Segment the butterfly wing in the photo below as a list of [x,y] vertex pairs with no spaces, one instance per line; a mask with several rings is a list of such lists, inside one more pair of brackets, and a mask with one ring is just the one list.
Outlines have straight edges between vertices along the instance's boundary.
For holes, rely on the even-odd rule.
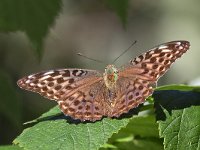
[[20,87],[24,89],[36,92],[50,99],[56,100],[64,114],[83,121],[88,120],[92,121],[99,120],[103,117],[101,116],[117,117],[123,113],[127,112],[132,108],[136,107],[140,104],[144,102],[146,98],[152,94],[153,90],[152,85],[156,83],[159,78],[167,71],[173,62],[189,49],[189,42],[185,41],[174,41],[167,43],[163,44],[151,50],[130,61],[130,64],[124,67],[119,72],[119,77],[117,81],[116,89],[112,92],[107,89],[102,77],[99,72],[91,70],[77,69],[66,69],[54,70],[46,72],[42,72],[25,77],[21,79],[17,82]]
[[170,67],[175,60],[180,57],[189,49],[190,43],[187,41],[173,41],[158,46],[152,49],[130,61],[130,64],[127,66],[121,71],[119,76],[123,77],[127,77],[138,76],[136,77],[147,81],[149,81],[156,82]]
[[126,113],[131,109],[136,107],[140,104],[144,102],[144,101],[148,96],[152,94],[153,90],[149,83],[149,82],[141,80],[142,79],[132,78],[120,78],[118,81],[115,92],[116,97],[114,98],[113,105],[114,106],[111,110],[107,115],[107,116],[112,117],[117,117],[124,113]]
[[101,119],[104,114],[104,109],[102,108],[103,98],[99,92],[103,86],[102,78],[101,73],[93,70],[77,69],[61,69],[57,70],[53,70],[45,72],[42,72],[30,75],[21,79],[17,82],[18,86],[23,89],[31,91],[36,92],[49,99],[56,100],[64,114],[72,117],[76,119],[85,120],[89,120],[93,121]]
[[190,45],[188,41],[173,41],[161,45],[152,49],[136,58],[130,61],[130,64],[126,66],[119,71],[119,76],[116,93],[117,97],[115,101],[115,106],[112,111],[111,116],[118,116],[123,113],[127,112],[132,108],[137,107],[139,104],[144,103],[145,99],[152,94],[153,90],[152,84],[153,85],[155,85],[157,81],[170,67],[172,63],[184,53],[188,50]]

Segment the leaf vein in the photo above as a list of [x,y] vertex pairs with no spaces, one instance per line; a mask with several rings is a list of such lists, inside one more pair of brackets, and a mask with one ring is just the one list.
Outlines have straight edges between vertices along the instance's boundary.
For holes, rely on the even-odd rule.
[[73,142],[73,150],[75,150],[75,141],[74,137],[70,134],[70,136]]
[[90,131],[88,126],[87,124],[88,137],[89,144],[88,142],[89,146],[89,149],[91,149],[91,138]]
[[180,117],[182,117],[180,119],[179,126],[179,130],[177,136],[177,149],[179,149],[178,146],[179,148],[179,144],[180,140],[179,140],[181,128],[182,126],[182,120],[185,113],[185,109],[183,109],[183,110]]
[[104,120],[102,120],[102,124],[103,136],[103,142],[105,139],[105,126],[104,128],[105,124],[104,126]]
[[170,128],[173,123],[181,117],[179,115],[178,117],[171,121],[163,131],[162,133],[164,134],[167,129]]
[[117,129],[114,125],[107,123],[106,124],[110,125],[113,129]]
[[197,149],[200,149],[200,134],[198,140],[199,138],[198,143]]

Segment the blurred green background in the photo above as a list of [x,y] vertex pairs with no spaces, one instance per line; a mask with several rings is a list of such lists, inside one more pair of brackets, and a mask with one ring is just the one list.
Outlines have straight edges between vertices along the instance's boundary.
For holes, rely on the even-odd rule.
[[[159,85],[175,83],[184,83],[199,84],[196,82],[190,82],[199,77],[200,71],[199,67],[200,59],[199,43],[200,39],[200,1],[176,0],[161,1],[151,0],[79,0],[2,0],[0,2],[0,145],[10,144],[15,137],[21,133],[23,129],[27,127],[22,124],[33,119],[50,109],[56,102],[48,100],[37,94],[21,90],[16,84],[17,80],[26,75],[44,70],[59,68],[85,68],[103,70],[106,65],[111,62],[133,43],[134,39],[138,41],[129,51],[118,60],[116,64],[118,67],[126,63],[131,59],[156,45],[174,40],[187,40],[191,42],[191,49],[178,61],[173,66],[164,77],[160,79]],[[96,59],[102,60],[106,64],[100,64],[80,57],[75,54],[79,52]]]

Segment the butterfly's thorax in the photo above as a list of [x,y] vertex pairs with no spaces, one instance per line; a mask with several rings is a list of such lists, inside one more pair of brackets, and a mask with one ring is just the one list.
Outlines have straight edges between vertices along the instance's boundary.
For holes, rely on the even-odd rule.
[[105,69],[105,71],[104,76],[103,74],[105,84],[108,89],[112,91],[114,88],[115,90],[116,83],[118,79],[118,72],[117,68],[113,65],[108,65]]

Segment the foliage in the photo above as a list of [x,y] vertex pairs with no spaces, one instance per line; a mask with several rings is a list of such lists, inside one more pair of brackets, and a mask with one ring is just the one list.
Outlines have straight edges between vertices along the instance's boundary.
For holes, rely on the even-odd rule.
[[6,32],[12,32],[23,31],[31,41],[32,49],[35,53],[38,58],[41,59],[43,52],[43,47],[44,39],[47,35],[48,31],[50,27],[54,22],[56,16],[58,15],[61,8],[61,1],[59,0],[55,1],[53,0],[49,0],[48,3],[45,0],[41,1],[42,0],[27,1],[21,0],[17,1],[1,0],[0,3],[0,30]]
[[56,117],[56,115],[60,113],[60,110],[56,107],[49,111],[51,116],[53,111],[55,117],[49,116],[48,112],[42,116],[46,116],[42,119],[41,117],[39,123],[32,127],[27,129],[16,139],[14,141],[15,144],[19,143],[19,146],[24,147],[28,149],[97,149],[106,142],[109,137],[114,133],[118,132],[118,130],[127,125],[128,119],[125,118],[121,120],[114,119],[110,119],[106,118],[101,121],[97,121],[96,123],[89,123],[91,122],[86,123],[74,122],[67,118],[62,115]]
[[[62,2],[61,0],[48,0],[48,2],[44,0],[43,1],[39,0],[35,0],[30,2],[22,0],[16,1],[1,0],[0,3],[0,30],[4,32],[14,32],[21,31],[25,32],[25,33],[29,39],[32,46],[32,49],[36,55],[39,59],[40,60],[43,54],[43,48],[44,40],[47,35],[50,28],[54,23],[61,10]],[[118,15],[124,26],[126,25],[127,12],[128,6],[128,0],[105,0],[105,4]]]
[[126,26],[127,20],[127,14],[128,4],[129,0],[105,0],[105,4],[118,15],[124,27]]
[[23,150],[23,148],[18,147],[20,146],[14,145],[10,145],[6,146],[0,146],[0,150]]
[[155,92],[154,96],[156,112],[158,122],[159,126],[159,131],[160,137],[164,137],[164,145],[165,149],[186,149],[188,150],[199,149],[200,141],[199,142],[200,128],[200,121],[199,117],[200,113],[200,103],[199,99],[200,99],[199,87],[193,87],[195,88],[190,87],[182,86],[179,88],[176,85],[177,89],[183,89],[181,90],[183,91],[173,90],[165,90],[157,92]]
[[[1,102],[0,109],[0,113],[4,115],[9,119],[12,124],[16,124],[18,127],[21,120],[21,110],[20,112],[21,107],[21,103],[20,103],[18,95],[16,93],[15,89],[13,87],[12,83],[10,82],[11,80],[10,76],[5,71],[1,70],[0,71],[0,92],[1,90],[0,98],[0,104]],[[9,99],[12,99],[12,101],[9,101]],[[9,109],[11,111],[6,111]]]
[[[21,135],[14,140],[14,144],[16,144],[27,149],[99,149],[100,147],[109,148],[117,148],[132,149],[133,147],[136,149],[146,149],[147,144],[149,149],[162,149],[162,139],[159,139],[158,131],[160,133],[160,137],[164,137],[164,146],[169,149],[193,149],[198,147],[199,143],[198,139],[200,132],[200,127],[199,125],[200,121],[199,117],[200,113],[199,111],[200,106],[194,106],[200,104],[199,100],[200,96],[200,93],[192,90],[188,91],[188,86],[184,86],[186,90],[184,90],[183,86],[174,85],[172,86],[166,86],[165,90],[157,90],[152,97],[154,98],[155,104],[155,110],[158,120],[158,124],[157,124],[154,116],[150,110],[141,112],[139,115],[130,117],[130,113],[119,119],[115,119],[105,118],[100,121],[94,122],[96,123],[90,122],[82,123],[60,115],[60,110],[56,107],[44,114],[39,118],[30,123],[37,123],[32,127],[25,129]],[[175,87],[183,91],[173,90],[169,90]]]

